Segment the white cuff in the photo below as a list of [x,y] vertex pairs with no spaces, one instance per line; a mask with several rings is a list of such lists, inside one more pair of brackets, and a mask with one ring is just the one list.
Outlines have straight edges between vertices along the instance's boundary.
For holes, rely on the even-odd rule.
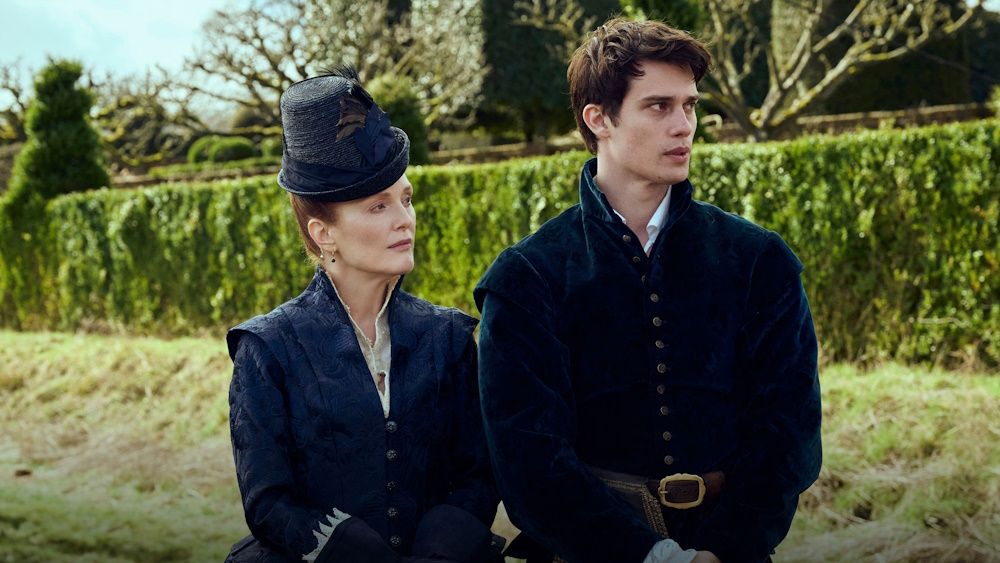
[[676,541],[669,538],[656,542],[642,563],[690,563],[696,555],[696,550],[691,549],[683,550]]
[[316,548],[311,552],[302,556],[303,560],[309,563],[313,563],[322,551],[331,536],[333,531],[339,524],[351,517],[336,508],[333,508],[333,514],[325,516],[328,524],[321,521],[318,524],[319,531],[314,530],[313,533],[317,540],[318,544]]

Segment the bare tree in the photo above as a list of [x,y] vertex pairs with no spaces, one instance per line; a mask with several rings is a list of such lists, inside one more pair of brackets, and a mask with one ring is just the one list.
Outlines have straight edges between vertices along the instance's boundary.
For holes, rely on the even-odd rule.
[[203,28],[203,42],[185,64],[193,76],[184,85],[192,92],[206,95],[214,99],[247,108],[259,115],[269,117],[272,124],[279,124],[280,116],[277,101],[281,93],[294,82],[305,78],[315,71],[317,60],[322,51],[321,46],[306,37],[308,6],[307,0],[250,0],[242,9],[217,10]]
[[357,68],[362,79],[369,80],[382,76],[410,78],[415,85],[422,112],[428,125],[455,124],[456,117],[463,114],[469,116],[478,104],[483,80],[487,71],[482,53],[483,37],[481,22],[481,3],[476,0],[412,0],[407,11],[391,26],[388,0],[315,0],[308,19],[310,28],[309,36],[323,52],[322,59],[326,65],[350,63]]
[[[982,8],[982,0],[955,8],[954,3],[943,0],[853,0],[853,8],[845,18],[834,21],[833,0],[705,0],[706,22],[699,35],[708,45],[713,55],[714,69],[703,83],[705,99],[717,105],[754,140],[773,138],[794,125],[796,118],[831,94],[857,70],[915,52],[931,41],[958,33]],[[540,28],[558,30],[570,39],[578,22],[579,4],[575,0],[522,0],[520,21]],[[746,96],[745,82],[757,71],[762,57],[766,65],[768,88],[762,103],[754,104]],[[763,7],[773,14],[794,14],[794,25],[785,27],[774,37],[756,16]],[[570,43],[579,44],[584,35],[580,32]]]
[[284,90],[293,83],[319,72],[322,68],[340,64],[354,64],[363,79],[370,80],[383,75],[409,77],[416,84],[422,111],[430,126],[476,107],[484,73],[479,3],[474,0],[412,0],[406,13],[398,18],[390,17],[388,0],[249,0],[244,9],[217,11],[204,28],[204,42],[188,63],[193,79],[186,84],[192,91],[243,107],[278,124],[280,117],[277,101]]
[[[858,0],[847,17],[831,25],[830,0],[774,0],[775,9],[790,8],[799,12],[797,37],[784,43],[793,47],[783,50],[778,42],[763,40],[764,34],[751,16],[752,8],[766,0],[707,0],[708,23],[703,33],[709,40],[716,67],[705,84],[705,98],[721,107],[752,139],[765,140],[794,125],[795,119],[816,103],[822,101],[859,69],[914,52],[933,40],[955,34],[971,21],[981,7],[981,0],[953,15],[951,6],[939,0],[912,2],[888,0]],[[769,84],[766,96],[758,108],[751,105],[744,94],[743,82],[753,71],[754,62],[761,56],[766,60]]]
[[8,100],[5,105],[0,111],[0,139],[10,142],[20,142],[26,139],[25,126],[24,122],[26,109],[29,101],[29,93],[24,85],[24,76],[20,61],[15,61],[0,64],[0,92],[5,93]]
[[101,77],[89,76],[88,81],[97,98],[96,121],[113,162],[120,165],[134,166],[148,164],[180,156],[195,138],[216,132],[194,110],[193,98],[196,93],[179,85],[177,77],[163,67],[155,67],[138,76],[114,77],[109,73]]

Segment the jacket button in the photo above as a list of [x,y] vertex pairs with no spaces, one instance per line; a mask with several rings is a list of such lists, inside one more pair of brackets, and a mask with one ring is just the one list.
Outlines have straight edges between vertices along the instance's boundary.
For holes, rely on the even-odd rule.
[[664,441],[669,441],[672,439],[672,435],[670,431],[667,431],[663,432],[662,437]]
[[389,541],[391,546],[395,548],[397,548],[401,545],[402,541],[400,537],[398,535],[394,535],[390,537]]
[[669,414],[669,408],[666,406],[661,406],[659,410],[660,414],[665,416]]
[[664,457],[664,463],[669,466],[673,464],[674,463],[674,459],[672,456],[668,455]]
[[633,263],[636,264],[640,264],[642,260],[641,259],[639,256],[634,256],[632,259]]
[[386,459],[390,461],[393,461],[397,459],[398,455],[397,451],[393,449],[391,449],[386,452]]
[[661,384],[656,387],[656,389],[657,393],[661,395],[665,393],[666,388],[665,385]]
[[659,301],[659,297],[658,294],[654,293],[653,293],[651,294],[650,295],[650,299],[653,303],[657,303]]
[[389,507],[387,511],[387,516],[391,519],[395,519],[398,515],[398,510],[394,507]]
[[626,243],[627,243],[631,242],[632,238],[631,236],[626,234],[622,236],[622,240]]
[[659,339],[655,341],[655,345],[658,349],[662,349],[665,348],[665,344],[661,339],[660,341]]
[[388,421],[386,424],[386,428],[387,432],[391,433],[395,432],[398,428],[398,424],[394,421]]
[[659,363],[656,368],[658,373],[662,374],[666,373],[667,369],[667,365],[663,363]]
[[390,481],[386,483],[386,487],[387,491],[392,491],[396,489],[397,485],[395,481]]
[[658,317],[653,317],[652,322],[653,326],[660,327],[662,324],[662,320],[661,318],[657,316]]

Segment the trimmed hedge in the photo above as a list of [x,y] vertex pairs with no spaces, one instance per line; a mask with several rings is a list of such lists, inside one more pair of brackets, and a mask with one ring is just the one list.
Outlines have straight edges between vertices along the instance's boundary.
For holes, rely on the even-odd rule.
[[164,179],[183,179],[190,180],[192,176],[196,176],[202,173],[223,170],[244,170],[260,172],[260,168],[274,168],[275,175],[280,168],[281,158],[280,154],[276,156],[261,156],[225,162],[202,162],[155,166],[149,169],[148,174],[151,178]]
[[[695,148],[693,175],[697,196],[781,233],[806,265],[804,277],[826,361],[900,361],[998,366],[1000,357],[1000,120],[754,145],[706,145]],[[301,291],[311,274],[285,197],[270,176],[239,181],[72,194],[53,200],[37,237],[23,243],[35,249],[42,276],[30,302],[0,301],[0,324],[31,329],[70,329],[108,324],[140,332],[175,334],[222,328],[268,309]],[[411,168],[408,174],[416,189],[418,221],[417,269],[405,279],[407,290],[433,301],[474,311],[469,290],[498,253],[576,201],[578,171],[587,155],[578,152],[487,165]],[[12,276],[0,260],[0,291]]]

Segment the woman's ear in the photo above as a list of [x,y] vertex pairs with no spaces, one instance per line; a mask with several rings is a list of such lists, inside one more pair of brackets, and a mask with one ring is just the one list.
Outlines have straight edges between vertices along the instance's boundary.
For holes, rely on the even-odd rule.
[[586,105],[582,111],[582,117],[584,122],[597,139],[603,139],[608,137],[609,133],[609,116],[607,116],[600,105],[591,103]]
[[307,223],[307,229],[311,238],[321,247],[327,247],[335,243],[329,226],[321,220],[314,218],[310,218]]

